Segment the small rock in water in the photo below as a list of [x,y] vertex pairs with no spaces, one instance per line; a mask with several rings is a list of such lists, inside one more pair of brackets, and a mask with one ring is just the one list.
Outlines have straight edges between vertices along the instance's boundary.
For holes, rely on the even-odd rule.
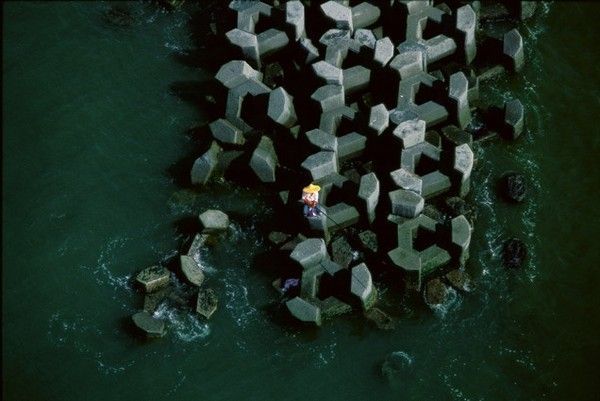
[[410,367],[413,362],[412,358],[405,352],[401,351],[396,351],[389,354],[385,359],[382,365],[381,369],[383,376],[390,380],[401,375],[406,375],[410,371]]
[[508,268],[517,268],[521,267],[525,260],[527,255],[527,250],[526,246],[524,242],[516,238],[511,238],[504,243],[502,254],[502,258],[504,266]]
[[446,274],[445,277],[449,284],[456,289],[463,291],[468,292],[472,291],[472,281],[470,277],[467,272],[462,269],[455,269]]
[[165,325],[164,321],[154,318],[151,314],[146,311],[142,311],[133,315],[132,319],[135,325],[141,330],[149,337],[160,337],[164,336],[166,332]]
[[448,295],[448,288],[439,278],[435,278],[428,281],[425,285],[424,295],[425,301],[429,306],[440,305],[446,302]]
[[395,328],[395,324],[392,318],[384,312],[376,307],[374,307],[365,313],[366,318],[374,322],[376,326],[380,329],[385,330],[392,330]]
[[120,6],[114,6],[116,7],[111,7],[109,11],[104,16],[106,21],[116,26],[128,27],[134,24],[135,20],[132,16],[130,11],[128,8]]
[[212,316],[212,314],[216,311],[218,303],[218,299],[215,293],[212,289],[200,289],[198,293],[197,303],[196,308],[196,312],[208,319]]
[[136,281],[142,285],[147,293],[151,293],[168,285],[170,277],[169,271],[165,268],[160,266],[151,266],[141,271],[137,276]]
[[522,202],[525,198],[527,190],[527,186],[525,177],[521,174],[512,172],[506,174],[501,178],[500,183],[500,191],[504,197],[511,201],[518,202]]

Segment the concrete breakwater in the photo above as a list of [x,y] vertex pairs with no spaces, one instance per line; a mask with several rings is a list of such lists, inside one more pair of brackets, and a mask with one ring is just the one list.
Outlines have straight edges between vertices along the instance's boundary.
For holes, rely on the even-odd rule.
[[[479,107],[479,87],[500,73],[517,73],[524,64],[523,40],[517,28],[508,29],[499,36],[480,29],[480,20],[499,20],[512,23],[533,15],[535,2],[516,2],[514,7],[471,1],[434,2],[430,1],[376,2],[329,1],[322,3],[297,1],[277,2],[272,5],[256,1],[232,1],[226,13],[210,24],[215,43],[221,43],[223,60],[214,73],[220,87],[208,96],[222,114],[208,125],[206,148],[191,166],[190,183],[200,187],[220,176],[274,193],[277,217],[270,234],[272,263],[279,265],[275,288],[287,297],[286,308],[295,319],[320,325],[325,318],[360,309],[381,328],[393,328],[392,318],[376,306],[380,291],[390,279],[403,284],[406,291],[421,291],[426,302],[432,306],[443,304],[451,291],[470,291],[470,278],[465,268],[477,209],[465,200],[471,188],[471,173],[476,164],[473,149],[477,142],[497,136],[514,141],[524,130],[524,109],[518,98],[486,109]],[[190,285],[184,291],[196,298],[196,310],[208,319],[216,309],[218,295],[205,287],[202,266],[194,256],[202,246],[228,231],[228,215],[211,209],[200,214],[202,231],[180,257],[177,274]],[[137,277],[148,293],[143,311],[133,316],[135,324],[151,335],[164,335],[164,325],[151,314],[164,297],[180,298],[183,306],[189,301],[169,290],[170,271],[163,268],[148,268]],[[302,188],[311,182],[321,186],[320,217],[304,219],[298,201]]]

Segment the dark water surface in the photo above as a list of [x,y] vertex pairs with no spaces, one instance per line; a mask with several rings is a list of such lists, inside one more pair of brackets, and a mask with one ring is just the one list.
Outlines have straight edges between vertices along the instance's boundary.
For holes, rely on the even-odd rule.
[[[557,2],[541,5],[535,18],[522,27],[529,61],[521,77],[506,77],[482,86],[485,101],[497,104],[515,95],[526,105],[528,132],[514,143],[491,142],[475,149],[478,160],[471,197],[479,208],[468,269],[476,279],[476,291],[468,296],[459,295],[443,310],[432,312],[416,299],[394,307],[402,318],[395,332],[379,332],[355,317],[330,321],[317,331],[299,331],[275,324],[266,311],[278,299],[265,275],[250,266],[266,243],[257,228],[265,212],[263,201],[254,194],[222,184],[211,192],[195,193],[178,188],[169,170],[194,146],[187,130],[205,118],[200,110],[170,94],[169,86],[176,82],[208,79],[206,72],[179,63],[173,55],[192,46],[187,21],[199,5],[189,4],[175,13],[164,13],[151,4],[130,3],[135,23],[129,27],[108,26],[103,17],[110,3],[4,3],[3,51],[3,398],[9,400],[190,400],[341,399],[452,400],[600,400],[599,339],[598,169],[596,163],[600,142],[598,131],[599,89],[597,4]],[[219,207],[235,217],[232,242],[206,255],[210,281],[220,296],[220,309],[208,323],[166,306],[158,312],[168,320],[169,335],[157,341],[141,342],[129,334],[126,322],[143,302],[131,284],[131,276],[140,269],[174,255],[187,238],[176,223],[208,207]],[[493,186],[504,170],[525,171],[531,183],[529,201],[522,205],[507,205],[497,198]],[[531,254],[523,271],[506,271],[500,265],[501,242],[512,234],[526,240]],[[394,351],[408,360],[401,373],[389,379],[381,374],[381,361]]]

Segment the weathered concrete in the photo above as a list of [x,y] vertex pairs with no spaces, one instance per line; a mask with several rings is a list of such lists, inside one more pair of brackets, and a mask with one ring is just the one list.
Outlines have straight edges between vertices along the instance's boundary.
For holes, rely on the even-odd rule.
[[420,176],[407,170],[403,168],[401,168],[390,172],[390,176],[395,184],[399,187],[403,189],[412,191],[420,195],[422,194],[423,186],[423,182]]
[[527,256],[527,248],[524,242],[519,239],[515,238],[511,238],[506,241],[503,246],[502,253],[502,257],[503,265],[508,268],[520,268],[523,264]]
[[381,135],[389,126],[389,113],[387,109],[383,103],[371,107],[369,122],[369,127],[375,131],[377,135]]
[[286,302],[286,306],[292,315],[300,321],[313,323],[320,327],[322,322],[321,317],[321,312],[320,308],[309,302],[299,297],[296,297]]
[[221,141],[221,142],[238,145],[242,145],[245,143],[245,139],[241,130],[225,119],[221,118],[212,122],[209,126],[212,134],[214,138]]
[[366,137],[355,132],[350,133],[345,135],[338,138],[338,152],[337,152],[340,162],[354,158],[360,156],[363,152],[366,146]]
[[201,315],[208,319],[213,315],[217,308],[218,304],[218,299],[213,289],[207,288],[208,289],[201,288],[198,293],[196,305],[196,312]]
[[327,251],[325,241],[320,238],[309,238],[296,245],[290,256],[290,258],[298,263],[304,268],[308,268],[326,259],[327,255]]
[[359,214],[355,207],[354,207],[342,202],[341,202],[327,208],[327,212],[328,222],[328,228],[333,231],[342,229],[348,227],[357,223],[359,219]]
[[424,65],[423,53],[419,51],[404,51],[399,54],[395,56],[391,62],[390,61],[389,67],[397,71],[400,78],[403,80],[420,72],[424,71]]
[[344,79],[343,70],[321,59],[320,61],[313,63],[312,67],[314,72],[316,76],[324,80],[326,84],[341,85],[344,83]]
[[323,13],[326,17],[332,20],[337,28],[352,31],[354,28],[353,21],[353,17],[351,8],[343,5],[335,1],[328,1],[320,5],[320,7]]
[[360,198],[365,202],[365,206],[367,213],[369,223],[373,223],[375,216],[376,209],[379,199],[380,188],[379,181],[375,173],[369,173],[361,177],[358,196]]
[[373,24],[379,19],[381,12],[379,8],[375,6],[368,2],[363,2],[351,8],[352,18],[354,29],[364,28]]
[[471,237],[471,227],[469,223],[465,217],[461,215],[452,219],[451,224],[451,240],[453,244],[457,246],[460,250],[459,255],[459,263],[464,264],[468,258],[469,254],[469,248]]
[[204,274],[202,270],[194,260],[194,259],[186,255],[180,255],[180,263],[182,272],[187,280],[192,284],[196,286],[200,287],[204,281]]
[[451,183],[449,177],[437,170],[436,170],[421,177],[422,181],[422,196],[426,199],[432,198],[449,190],[451,186]]
[[430,306],[434,306],[444,304],[447,300],[449,295],[449,291],[448,286],[442,282],[440,278],[433,278],[425,283],[424,298],[425,302]]
[[366,230],[359,232],[358,236],[360,243],[364,250],[375,253],[378,251],[378,242],[376,234],[370,230]]
[[282,87],[279,87],[269,93],[269,99],[267,115],[274,121],[283,127],[290,128],[295,125],[297,121],[297,117],[293,102],[293,97],[286,92]]
[[136,281],[142,285],[146,293],[154,292],[162,288],[163,288],[169,284],[170,276],[169,271],[165,268],[161,266],[151,266],[141,271],[136,277]]
[[241,60],[233,60],[221,66],[216,75],[216,79],[220,81],[227,88],[231,89],[243,83],[250,78],[258,81],[262,81],[263,75],[261,72],[254,69],[246,62]]
[[372,307],[365,313],[365,317],[375,323],[378,328],[384,330],[394,330],[395,326],[394,320],[388,315],[377,307]]
[[423,210],[424,204],[424,200],[422,196],[414,192],[402,189],[398,189],[389,193],[390,200],[393,214],[409,218],[416,217]]
[[340,236],[331,243],[332,254],[332,258],[334,262],[338,264],[344,268],[348,268],[353,259],[353,252],[351,247],[347,240],[344,236]]
[[360,65],[357,65],[343,70],[343,85],[345,93],[348,95],[365,90],[368,86],[371,78],[371,71],[365,67]]
[[[329,175],[338,172],[338,161],[335,152],[329,151],[322,151],[311,155],[306,158],[300,166],[309,172],[314,182]],[[338,143],[338,150],[339,148],[339,141]]]
[[504,33],[503,44],[503,54],[507,57],[509,66],[512,70],[517,72],[521,70],[524,65],[525,61],[524,51],[523,44],[523,40],[521,35],[517,29],[513,29],[505,34]]
[[257,39],[259,52],[260,56],[265,56],[270,55],[284,48],[289,42],[289,40],[285,32],[275,29],[269,29],[257,35]]
[[371,274],[365,263],[362,263],[352,268],[351,273],[351,293],[355,295],[360,299],[362,306],[365,311],[370,309],[376,301],[377,296],[377,292],[372,282]]
[[448,93],[449,98],[453,100],[456,121],[461,128],[465,128],[471,120],[471,115],[468,97],[468,82],[467,78],[463,72],[457,72],[450,76]]
[[135,325],[148,337],[161,337],[166,334],[166,330],[164,321],[155,318],[150,314],[146,311],[142,311],[133,315],[132,319]]
[[394,56],[395,48],[392,42],[389,37],[385,37],[376,41],[375,45],[374,62],[378,64],[383,67],[387,65]]
[[262,136],[260,141],[253,153],[250,162],[250,166],[261,181],[266,183],[275,182],[276,178],[276,170],[278,163],[278,159],[271,139],[266,136]]
[[297,0],[287,1],[285,7],[286,5],[286,22],[294,27],[294,31],[295,35],[294,40],[298,41],[298,40],[306,36],[305,27],[305,10],[304,6],[301,1]]
[[425,130],[426,126],[425,121],[421,120],[409,120],[403,122],[396,127],[393,132],[394,136],[400,139],[403,147],[405,149],[418,144],[424,141],[425,137]]
[[465,38],[462,44],[465,57],[466,64],[470,64],[476,56],[476,47],[475,32],[477,25],[477,15],[470,5],[466,4],[456,10],[456,28],[464,34]]
[[207,233],[207,234],[225,231],[229,228],[229,217],[223,212],[219,210],[210,209],[205,211],[199,215],[199,220],[202,227],[202,233]]
[[365,46],[371,49],[375,49],[377,39],[371,30],[367,29],[357,29],[354,33],[354,39],[363,46]]
[[504,121],[507,126],[507,132],[511,139],[515,139],[520,136],[523,130],[524,126],[524,108],[522,104],[518,99],[515,99],[505,103],[504,110]]
[[339,85],[326,85],[319,88],[312,94],[311,98],[319,103],[323,112],[325,112],[344,106],[345,99],[344,90],[343,86]]
[[471,292],[473,288],[472,280],[468,274],[464,269],[456,269],[451,271],[444,276],[445,278],[452,287],[458,290],[466,292]]
[[218,156],[222,150],[215,140],[213,141],[210,147],[203,155],[196,159],[191,170],[191,180],[192,184],[198,184],[203,185],[207,183],[211,177],[218,163]]
[[453,170],[457,172],[460,176],[459,196],[463,197],[467,195],[470,189],[470,179],[474,161],[474,156],[473,152],[468,144],[463,144],[455,148]]
[[199,234],[201,233],[195,235],[186,255],[193,258],[199,266],[201,263],[201,250],[205,245],[209,237],[209,234]]
[[256,35],[252,33],[247,32],[237,28],[227,31],[226,36],[228,40],[231,44],[240,48],[244,56],[251,60],[253,60],[259,68],[261,66],[260,61],[260,54],[258,40]]
[[338,144],[337,137],[329,133],[319,129],[314,129],[305,133],[309,142],[321,150],[326,151],[337,152]]

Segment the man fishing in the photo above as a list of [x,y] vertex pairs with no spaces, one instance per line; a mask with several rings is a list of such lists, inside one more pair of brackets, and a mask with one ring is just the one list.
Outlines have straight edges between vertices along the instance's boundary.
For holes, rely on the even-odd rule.
[[304,208],[303,209],[305,217],[315,217],[320,216],[321,212],[318,207],[318,203],[319,197],[320,186],[311,183],[310,185],[303,188],[302,196],[302,200],[304,204]]

